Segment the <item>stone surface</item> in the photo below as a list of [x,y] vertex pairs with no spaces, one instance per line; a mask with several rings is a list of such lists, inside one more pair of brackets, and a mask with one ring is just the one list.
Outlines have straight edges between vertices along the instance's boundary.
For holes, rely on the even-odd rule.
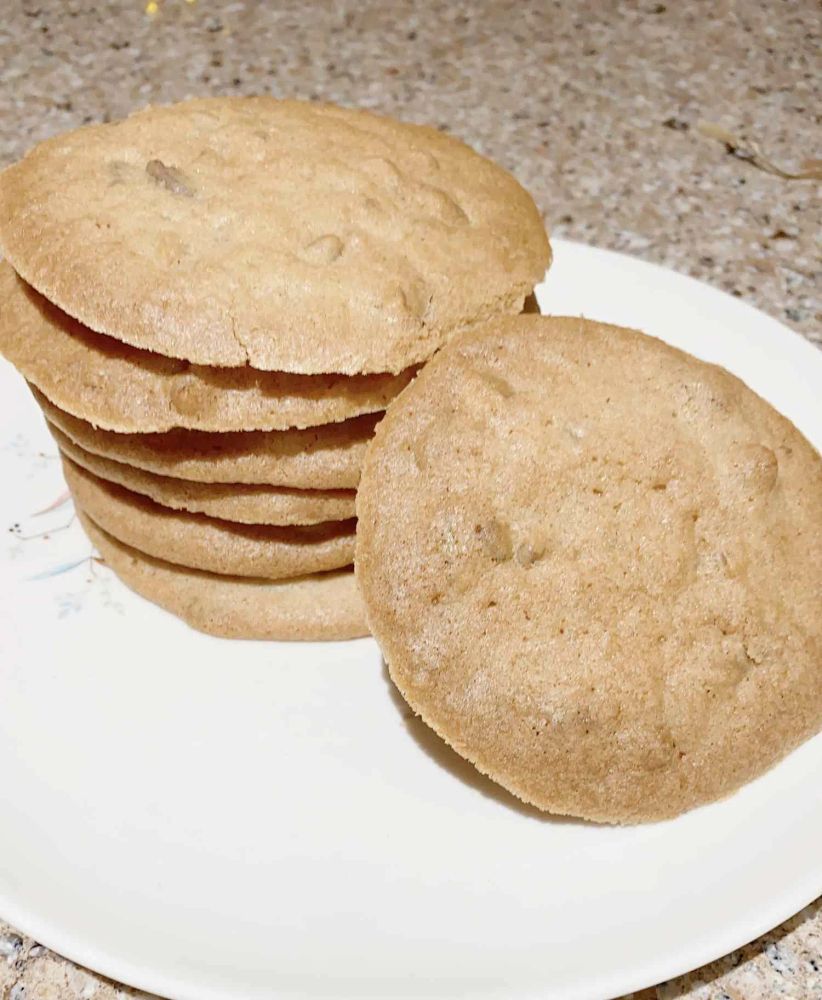
[[301,0],[277,3],[161,0],[157,14],[146,16],[141,0],[97,3],[22,0],[5,10],[0,32],[0,61],[4,76],[0,97],[0,165],[11,162],[38,140],[82,123],[118,118],[143,105],[198,95],[264,92],[353,103],[446,128],[514,171],[534,196],[556,234],[629,252],[688,272],[742,297],[810,336],[821,337],[820,256],[815,242],[822,220],[818,182],[785,180],[759,170],[698,130],[701,120],[753,138],[772,161],[789,170],[820,154],[820,18],[815,0],[788,0],[777,6],[764,0],[718,0],[712,5],[634,0],[617,5],[588,0],[519,3],[499,0],[477,5],[440,1],[314,4]]
[[[820,11],[815,0],[718,0],[714,4],[626,0],[622,3],[492,0],[481,5],[434,0],[320,4],[291,0],[277,3],[163,0],[152,17],[139,0],[91,4],[70,0],[22,0],[4,9],[0,32],[0,166],[11,162],[38,140],[82,123],[116,118],[146,104],[209,94],[258,93],[320,98],[364,106],[448,129],[507,167],[530,189],[555,234],[628,252],[696,276],[741,297],[817,342],[822,342],[822,265],[817,241],[822,222],[819,182],[782,179],[759,168],[702,133],[699,122],[711,122],[758,144],[767,158],[789,173],[822,154]],[[822,996],[822,908],[818,902],[758,941],[696,972],[634,995],[637,1000],[819,1000]],[[74,967],[0,923],[0,996],[5,1000],[110,1000],[145,996]]]

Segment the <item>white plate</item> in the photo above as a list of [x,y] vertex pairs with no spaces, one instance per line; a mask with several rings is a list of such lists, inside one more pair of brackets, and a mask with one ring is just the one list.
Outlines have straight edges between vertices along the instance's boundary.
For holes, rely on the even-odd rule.
[[[128,591],[106,569],[88,562],[90,547],[66,505],[34,517],[63,492],[55,450],[20,379],[5,365],[0,370],[0,525],[3,529],[0,569],[0,915],[57,951],[114,978],[181,1000],[284,998],[605,998],[652,984],[716,958],[782,921],[822,892],[822,738],[809,742],[771,772],[729,799],[658,825],[619,829],[542,818],[481,778],[405,712],[392,691],[373,640],[319,646],[231,642],[204,637]],[[708,286],[626,257],[557,240],[555,264],[540,297],[545,308],[638,326],[734,371],[791,418],[819,446],[821,437],[822,354],[774,320]],[[16,521],[26,536],[47,530],[49,537],[20,540],[6,529]]]

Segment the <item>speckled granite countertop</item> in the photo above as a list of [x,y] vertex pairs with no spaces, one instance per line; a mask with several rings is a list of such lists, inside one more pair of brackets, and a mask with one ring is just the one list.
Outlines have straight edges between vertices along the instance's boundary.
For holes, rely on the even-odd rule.
[[[164,0],[152,16],[142,0],[90,4],[67,0],[6,0],[0,22],[0,166],[10,163],[39,139],[86,122],[117,118],[145,104],[204,94],[269,92],[355,103],[435,125],[457,134],[510,169],[531,190],[554,234],[629,252],[702,278],[758,306],[822,344],[822,264],[818,242],[822,219],[819,181],[789,179],[763,168],[763,160],[791,175],[822,154],[822,22],[816,0],[742,0],[638,2],[492,0],[473,4],[435,0],[374,2],[289,0],[277,3]],[[636,995],[644,1000],[690,997],[694,1000],[822,999],[822,908],[819,901],[764,938],[701,970]],[[77,968],[0,923],[0,997],[4,1000],[100,1000],[139,995]]]

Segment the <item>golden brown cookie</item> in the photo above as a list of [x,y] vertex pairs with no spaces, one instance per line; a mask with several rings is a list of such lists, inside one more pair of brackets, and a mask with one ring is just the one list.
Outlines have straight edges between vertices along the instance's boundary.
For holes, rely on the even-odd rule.
[[355,490],[303,490],[255,485],[192,482],[155,474],[96,455],[81,448],[55,426],[49,424],[49,429],[63,454],[98,477],[148,497],[163,506],[246,524],[296,525],[347,520],[355,515]]
[[225,575],[280,579],[325,571],[349,565],[353,558],[355,521],[327,522],[316,525],[283,527],[264,525],[245,525],[201,515],[175,511],[99,478],[63,457],[63,473],[76,505],[113,537],[145,553],[179,565]]
[[91,424],[71,416],[52,404],[37,389],[31,389],[47,420],[87,451],[158,474],[204,483],[234,483],[280,485],[298,489],[352,489],[357,485],[366,445],[381,414],[365,415],[340,423],[302,430],[220,433],[178,430],[155,434],[124,434],[96,429]]
[[519,797],[545,810],[603,821],[631,822],[664,818],[727,794],[762,772],[822,727],[822,459],[795,428],[733,375],[634,331],[572,318],[525,317],[495,322],[448,345],[389,409],[369,449],[357,498],[358,528],[356,567],[370,623],[397,685],[413,709],[465,758]]
[[161,432],[177,427],[209,431],[281,430],[333,423],[361,414],[380,411],[413,377],[413,369],[396,375],[301,375],[258,371],[247,366],[239,368],[206,368],[138,349],[83,327],[24,283],[7,263],[0,263],[0,352],[58,407],[103,429],[130,433]]
[[548,240],[535,203],[512,176],[459,141],[431,128],[397,122],[365,111],[265,97],[199,99],[164,107],[149,107],[120,122],[86,127],[45,141],[0,175],[0,245],[14,269],[43,295],[90,328],[142,349],[208,366],[242,366],[301,374],[398,372],[429,357],[452,333],[496,314],[517,312],[551,260]]
[[347,569],[280,581],[221,576],[173,565],[143,554],[111,537],[80,512],[79,517],[84,529],[106,563],[128,587],[147,599],[178,616],[194,628],[215,636],[238,639],[317,641],[350,639],[368,634],[361,601],[352,570]]

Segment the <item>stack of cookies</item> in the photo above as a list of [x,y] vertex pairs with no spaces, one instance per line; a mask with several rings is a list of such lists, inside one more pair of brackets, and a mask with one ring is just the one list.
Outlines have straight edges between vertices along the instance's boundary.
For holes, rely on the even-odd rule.
[[205,631],[224,636],[321,639],[359,636],[368,630],[353,573],[355,494],[365,449],[385,408],[452,334],[518,311],[551,260],[547,239],[536,205],[511,176],[461,143],[433,130],[346,109],[267,98],[201,100],[143,111],[120,123],[85,128],[47,142],[0,176],[0,242],[7,262],[0,264],[0,349],[28,381],[63,455],[65,475],[82,523],[103,557],[130,587]]

